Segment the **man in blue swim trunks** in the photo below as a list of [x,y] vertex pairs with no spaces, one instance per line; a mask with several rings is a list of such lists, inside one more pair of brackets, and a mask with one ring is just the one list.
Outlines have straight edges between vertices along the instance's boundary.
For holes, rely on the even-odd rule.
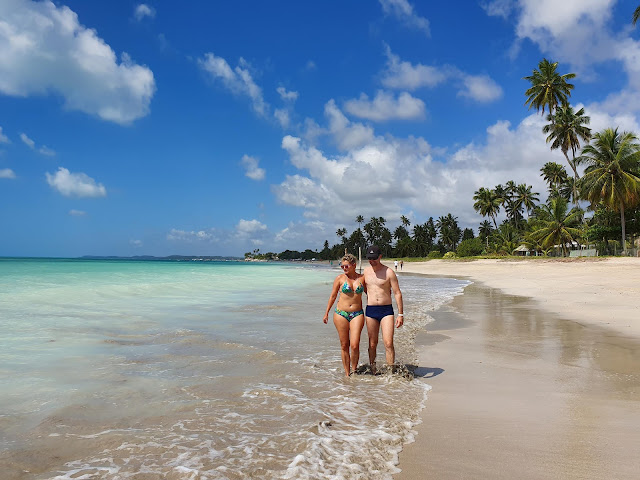
[[[395,361],[395,351],[393,342],[394,328],[399,328],[404,324],[403,303],[402,295],[395,272],[390,268],[381,263],[382,254],[378,246],[373,245],[367,248],[366,256],[369,261],[370,266],[366,267],[363,273],[367,287],[367,305],[365,315],[369,341],[369,357],[371,368],[375,373],[376,352],[380,328],[382,331],[382,335],[385,348],[387,365],[393,365]],[[399,312],[395,321],[391,295],[393,292]]]

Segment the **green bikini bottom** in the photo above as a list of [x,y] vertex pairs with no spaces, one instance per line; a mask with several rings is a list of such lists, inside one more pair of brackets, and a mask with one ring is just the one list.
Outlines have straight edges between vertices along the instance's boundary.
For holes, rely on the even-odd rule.
[[362,309],[358,311],[350,312],[340,310],[336,308],[334,312],[343,317],[349,322],[353,319],[361,315],[364,315],[364,311]]

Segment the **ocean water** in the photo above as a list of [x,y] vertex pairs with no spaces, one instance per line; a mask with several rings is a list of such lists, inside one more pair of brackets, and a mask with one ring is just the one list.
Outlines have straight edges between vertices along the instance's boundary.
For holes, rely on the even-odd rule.
[[[336,329],[321,322],[333,279],[338,269],[304,264],[267,264],[224,262],[155,262],[42,259],[0,259],[0,471],[5,479],[389,479],[398,469],[398,452],[410,441],[430,387],[422,380],[399,375],[360,375],[344,378]],[[416,365],[415,335],[430,322],[429,313],[461,292],[468,282],[405,275],[399,278],[405,301],[406,326],[396,331],[397,362]],[[367,363],[365,328],[361,340],[361,363]],[[380,340],[377,361],[384,361],[384,351]]]

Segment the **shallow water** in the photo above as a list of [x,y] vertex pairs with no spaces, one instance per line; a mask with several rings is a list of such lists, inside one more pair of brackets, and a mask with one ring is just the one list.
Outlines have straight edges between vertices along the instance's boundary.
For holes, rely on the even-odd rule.
[[[0,470],[5,478],[70,479],[173,478],[177,479],[310,478],[389,478],[397,469],[397,454],[411,438],[429,387],[400,375],[359,375],[344,379],[335,327],[321,322],[336,269],[309,266],[220,262],[160,262],[0,259],[0,392]],[[413,338],[430,320],[429,313],[461,292],[467,281],[401,276],[400,283],[405,299],[406,326],[396,332],[397,362],[416,364]],[[366,356],[366,333],[362,333],[361,364]],[[378,359],[385,358],[380,341]]]

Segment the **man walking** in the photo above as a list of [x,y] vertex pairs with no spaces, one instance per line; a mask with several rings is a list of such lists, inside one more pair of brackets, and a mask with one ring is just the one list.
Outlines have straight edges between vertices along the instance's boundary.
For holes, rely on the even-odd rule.
[[[372,370],[375,374],[376,352],[380,328],[382,330],[382,335],[385,348],[386,361],[389,366],[395,364],[395,351],[393,342],[394,328],[400,328],[403,324],[404,320],[402,295],[395,272],[390,268],[381,263],[382,254],[378,246],[373,245],[367,248],[366,257],[369,261],[370,266],[366,267],[364,271],[365,282],[367,286],[367,306],[365,314],[369,341],[369,359]],[[392,291],[395,298],[399,312],[395,322],[391,296]]]

